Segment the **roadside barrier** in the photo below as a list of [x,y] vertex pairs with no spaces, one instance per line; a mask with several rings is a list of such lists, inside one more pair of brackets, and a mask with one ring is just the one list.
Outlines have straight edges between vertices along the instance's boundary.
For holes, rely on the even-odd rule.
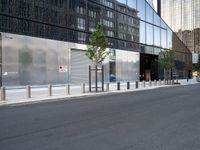
[[52,85],[49,84],[48,87],[48,96],[52,96]]
[[70,84],[66,84],[66,95],[70,95]]
[[3,87],[1,87],[1,101],[5,101],[6,99],[6,89],[3,85]]
[[127,82],[127,88],[129,91],[130,87],[130,82]]
[[27,98],[31,98],[31,87],[32,86],[28,85],[26,87],[26,96]]
[[120,90],[120,82],[117,82],[117,90]]
[[106,92],[109,92],[109,83],[106,83]]
[[82,83],[81,88],[81,92],[84,93],[85,93],[85,83]]

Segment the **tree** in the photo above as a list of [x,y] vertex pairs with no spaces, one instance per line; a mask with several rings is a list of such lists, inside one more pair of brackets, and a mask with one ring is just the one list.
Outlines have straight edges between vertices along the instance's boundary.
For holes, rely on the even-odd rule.
[[196,71],[200,71],[200,53],[198,56],[198,61],[196,65],[195,63],[195,69]]
[[175,66],[175,60],[174,51],[170,50],[166,50],[159,53],[159,59],[158,61],[162,68],[164,68],[164,79],[168,79],[166,80],[170,79],[171,81],[171,72]]
[[101,24],[98,23],[96,27],[96,30],[92,33],[90,38],[89,43],[87,46],[86,54],[90,60],[91,60],[94,65],[98,65],[100,63],[107,57],[109,53],[106,49],[108,46],[108,42],[106,38],[104,33],[103,33]]

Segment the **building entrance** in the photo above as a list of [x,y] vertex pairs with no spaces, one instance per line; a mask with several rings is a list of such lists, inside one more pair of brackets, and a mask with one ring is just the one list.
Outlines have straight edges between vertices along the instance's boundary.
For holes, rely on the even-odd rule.
[[158,71],[159,73],[158,68],[158,57],[157,55],[143,54],[141,52],[140,57],[140,81],[144,81],[143,80],[147,81],[152,80],[152,81],[154,80],[158,80],[159,78]]

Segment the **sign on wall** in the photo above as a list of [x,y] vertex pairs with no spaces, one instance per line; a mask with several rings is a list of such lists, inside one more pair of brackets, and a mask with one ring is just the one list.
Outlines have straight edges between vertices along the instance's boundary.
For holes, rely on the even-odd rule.
[[68,70],[68,66],[66,65],[60,65],[59,68],[59,72],[67,72]]

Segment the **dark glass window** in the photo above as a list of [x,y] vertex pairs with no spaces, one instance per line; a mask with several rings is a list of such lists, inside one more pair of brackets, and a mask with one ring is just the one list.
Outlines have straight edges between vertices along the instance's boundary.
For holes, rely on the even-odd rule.
[[77,28],[83,30],[85,30],[85,19],[83,18],[78,17],[77,20]]

